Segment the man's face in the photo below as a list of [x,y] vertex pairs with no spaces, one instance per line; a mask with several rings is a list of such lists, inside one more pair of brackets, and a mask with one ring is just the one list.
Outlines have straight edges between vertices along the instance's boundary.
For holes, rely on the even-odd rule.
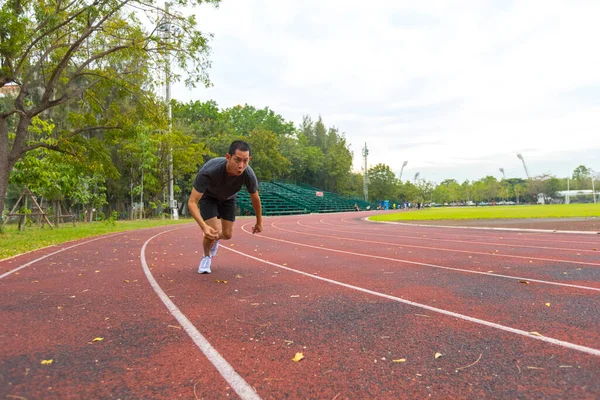
[[248,151],[242,151],[238,149],[234,155],[226,154],[227,162],[227,172],[231,175],[238,176],[242,174],[246,169],[251,158]]

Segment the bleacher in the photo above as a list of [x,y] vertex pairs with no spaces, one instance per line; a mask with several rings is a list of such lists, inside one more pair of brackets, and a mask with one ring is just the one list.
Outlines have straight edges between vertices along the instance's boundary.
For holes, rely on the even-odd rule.
[[[368,207],[374,208],[372,204],[359,199],[349,199],[330,192],[322,191],[316,188],[306,185],[297,185],[281,182],[276,182],[259,182],[259,192],[261,199],[263,215],[281,215],[354,211],[356,203],[362,211]],[[237,199],[237,203],[240,209],[240,215],[255,215],[251,204],[250,197],[247,191],[243,189],[238,194]]]

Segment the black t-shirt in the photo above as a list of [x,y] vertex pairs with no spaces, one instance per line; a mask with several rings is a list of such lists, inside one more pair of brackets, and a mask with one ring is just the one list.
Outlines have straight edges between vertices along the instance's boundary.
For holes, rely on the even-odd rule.
[[194,188],[199,192],[222,201],[236,197],[237,193],[244,184],[250,194],[255,193],[258,189],[259,183],[252,169],[249,165],[242,174],[238,176],[228,176],[226,169],[227,160],[224,156],[208,160],[200,169],[193,184]]

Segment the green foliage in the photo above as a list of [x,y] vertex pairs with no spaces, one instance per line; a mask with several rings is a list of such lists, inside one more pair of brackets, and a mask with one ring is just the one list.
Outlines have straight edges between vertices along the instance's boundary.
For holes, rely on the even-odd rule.
[[431,208],[419,212],[386,214],[369,217],[370,220],[383,221],[420,220],[470,219],[511,218],[550,218],[573,217],[588,217],[600,215],[600,204],[559,204],[542,206],[538,205],[524,206],[463,207],[455,208]]

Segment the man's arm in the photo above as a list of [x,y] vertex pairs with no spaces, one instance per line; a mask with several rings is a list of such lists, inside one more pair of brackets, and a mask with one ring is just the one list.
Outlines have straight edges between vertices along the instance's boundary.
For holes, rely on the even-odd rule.
[[262,208],[261,201],[258,192],[258,190],[250,195],[251,202],[256,216],[256,223],[254,227],[253,228],[253,233],[258,233],[262,232],[263,228],[262,227]]
[[206,224],[202,217],[199,208],[198,203],[204,194],[199,192],[194,188],[192,188],[192,191],[188,200],[188,209],[191,215],[196,221],[200,227],[206,237],[213,240],[217,240],[219,237],[218,231]]

